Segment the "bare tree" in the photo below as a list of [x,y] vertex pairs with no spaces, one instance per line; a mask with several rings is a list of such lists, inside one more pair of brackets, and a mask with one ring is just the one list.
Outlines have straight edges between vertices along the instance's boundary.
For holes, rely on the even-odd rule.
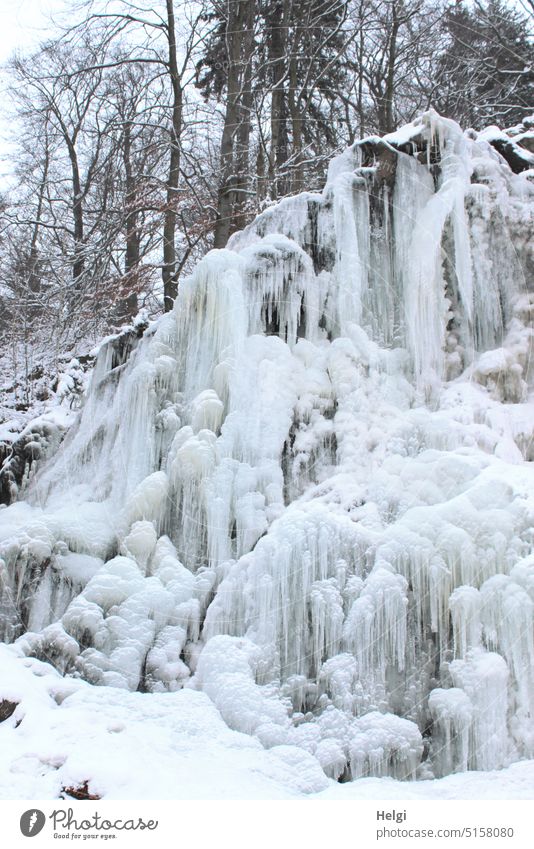
[[[152,66],[152,80],[165,79],[168,84],[169,100],[167,105],[168,159],[162,247],[162,270],[164,305],[166,311],[170,310],[177,293],[177,269],[179,262],[176,249],[176,242],[184,132],[186,128],[185,94],[194,77],[194,54],[202,39],[202,4],[182,0],[179,5],[170,0],[158,3],[138,3],[120,0],[110,12],[107,6],[94,0],[87,0],[82,6],[85,16],[82,21],[68,31],[67,37],[74,40],[89,31],[99,43],[109,45],[120,39],[125,40],[132,46],[128,54],[120,58],[114,57],[94,66],[87,66],[79,71],[82,76],[95,71],[130,64]],[[180,14],[180,33],[178,29],[176,7]]]
[[[78,141],[90,118],[99,126],[100,110],[96,96],[102,81],[102,71],[96,70],[90,75],[73,79],[69,74],[71,57],[60,44],[51,42],[39,53],[28,60],[16,59],[12,65],[18,86],[16,91],[26,116],[32,118],[33,123],[40,122],[44,131],[60,139],[68,156],[70,175],[69,205],[72,219],[69,233],[72,237],[72,278],[75,286],[79,289],[85,266],[85,231],[84,206],[100,163],[103,135],[100,128],[95,137],[95,145],[85,163],[81,163],[78,148]],[[95,55],[93,48],[89,47],[90,58],[94,61]]]
[[478,129],[490,123],[509,125],[518,122],[531,111],[534,100],[534,44],[532,40],[532,25],[534,17],[529,3],[522,5],[528,17],[517,7],[498,0],[484,0],[469,7],[461,5],[448,9],[444,18],[443,47],[438,53],[432,74],[435,88],[435,101],[438,109],[464,124]]

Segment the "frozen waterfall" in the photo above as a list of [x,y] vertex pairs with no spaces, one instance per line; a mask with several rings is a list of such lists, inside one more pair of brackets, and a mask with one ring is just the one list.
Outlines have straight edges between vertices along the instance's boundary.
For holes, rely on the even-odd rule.
[[391,137],[364,139],[333,160],[323,194],[303,193],[268,209],[223,249],[209,252],[181,287],[173,312],[150,325],[103,343],[83,408],[71,430],[43,463],[29,457],[21,482],[11,482],[12,503],[0,511],[0,634],[20,654],[34,656],[94,684],[161,694],[185,687],[205,691],[230,727],[256,736],[265,747],[296,746],[308,751],[331,778],[343,780],[369,775],[416,778],[469,769],[493,769],[534,754],[534,406],[531,361],[533,296],[528,277],[534,265],[532,240],[533,169],[516,174],[486,138],[429,112]]

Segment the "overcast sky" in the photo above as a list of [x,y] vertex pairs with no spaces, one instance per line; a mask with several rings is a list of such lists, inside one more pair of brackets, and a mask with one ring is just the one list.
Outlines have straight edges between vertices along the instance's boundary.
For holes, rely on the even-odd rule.
[[[51,33],[51,17],[66,7],[68,0],[0,0],[0,65],[5,63],[15,50],[30,50],[38,45],[39,41],[47,37]],[[6,177],[10,174],[9,137],[12,128],[11,121],[5,116],[10,107],[6,95],[6,77],[0,73],[0,190],[6,186]]]
[[0,62],[5,62],[16,48],[30,48],[36,45],[39,40],[47,35],[47,30],[52,15],[65,7],[65,0],[0,0]]

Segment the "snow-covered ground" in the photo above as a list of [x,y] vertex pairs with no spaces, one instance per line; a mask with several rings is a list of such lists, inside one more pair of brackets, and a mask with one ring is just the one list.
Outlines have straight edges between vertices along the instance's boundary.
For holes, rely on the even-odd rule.
[[17,657],[16,651],[0,645],[0,696],[18,703],[14,713],[0,724],[0,799],[58,799],[63,788],[77,788],[87,783],[90,794],[109,799],[403,799],[529,799],[534,785],[534,761],[522,761],[500,771],[463,773],[432,781],[402,781],[371,778],[340,784],[327,778],[314,758],[296,746],[280,746],[265,750],[255,738],[229,729],[206,694],[186,689],[174,693],[158,694],[131,693],[111,687],[95,687],[79,680],[62,678],[51,666],[32,659]]

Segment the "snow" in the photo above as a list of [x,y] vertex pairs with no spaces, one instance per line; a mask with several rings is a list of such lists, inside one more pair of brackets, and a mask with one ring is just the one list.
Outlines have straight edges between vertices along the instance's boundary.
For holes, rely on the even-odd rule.
[[441,753],[440,761],[442,774],[446,775],[452,772],[465,772],[469,765],[469,747],[473,714],[473,705],[468,695],[464,690],[454,687],[447,689],[436,688],[429,694],[429,711],[435,725],[433,745],[436,750]]
[[[213,758],[227,758],[230,793],[255,769],[250,794],[352,793],[345,787],[375,787],[372,776],[455,790],[456,774],[468,769],[523,774],[512,762],[533,757],[533,440],[532,299],[524,282],[532,250],[530,234],[533,187],[523,174],[514,174],[486,136],[475,136],[432,112],[385,140],[365,139],[334,160],[323,195],[302,194],[266,211],[224,250],[211,251],[181,285],[175,309],[143,332],[127,331],[101,345],[83,407],[66,436],[20,483],[19,501],[0,511],[0,624],[26,672],[49,660],[60,673],[42,672],[51,687],[75,688],[47,713],[53,750],[63,751],[86,702],[102,717],[88,742],[38,785],[56,792],[59,780],[92,780],[103,794],[169,794],[186,781],[171,756],[182,744],[199,789],[212,739]],[[126,767],[127,750],[143,724],[142,757],[154,746],[169,770],[155,787]],[[109,743],[104,718],[122,716],[132,735],[117,736],[117,771],[99,773],[95,752]],[[33,754],[29,773],[36,782],[40,768]],[[54,716],[65,711],[65,738]]]
[[391,714],[372,712],[363,716],[354,723],[355,731],[350,737],[349,752],[351,773],[353,780],[369,774],[377,776],[390,775],[398,779],[414,778],[423,749],[422,737],[416,724]]
[[471,755],[473,766],[478,769],[489,770],[502,767],[509,761],[509,741],[507,733],[508,687],[509,670],[503,657],[497,654],[472,648],[464,658],[451,662],[450,671],[453,684],[462,688],[470,699],[473,706],[473,726],[471,736],[472,751]]
[[340,784],[326,777],[313,757],[297,746],[280,745],[266,751],[255,738],[229,729],[205,693],[184,689],[176,693],[154,694],[129,693],[109,687],[94,687],[78,679],[63,678],[48,664],[19,657],[15,651],[0,646],[0,697],[19,702],[14,714],[0,725],[0,798],[5,799],[57,799],[62,788],[80,786],[87,781],[91,793],[109,799],[307,799],[318,800],[389,799],[531,798],[534,761],[524,761],[499,772],[457,774],[440,780],[414,782],[367,778]]
[[506,769],[498,771],[472,772],[450,775],[434,781],[400,782],[390,778],[385,779],[369,778],[347,783],[333,785],[313,798],[344,801],[370,799],[436,800],[501,799],[531,799],[532,794],[533,768],[533,761],[522,761]]
[[37,661],[22,663],[9,651],[1,649],[1,697],[19,701],[15,714],[0,726],[0,798],[57,798],[62,787],[76,787],[87,781],[91,792],[104,798],[125,799],[222,798],[295,798],[325,789],[329,783],[317,762],[299,748],[286,746],[264,751],[260,743],[252,737],[229,730],[206,694],[189,690],[163,694],[125,693],[112,687],[94,688],[82,681],[62,678],[48,666]]

